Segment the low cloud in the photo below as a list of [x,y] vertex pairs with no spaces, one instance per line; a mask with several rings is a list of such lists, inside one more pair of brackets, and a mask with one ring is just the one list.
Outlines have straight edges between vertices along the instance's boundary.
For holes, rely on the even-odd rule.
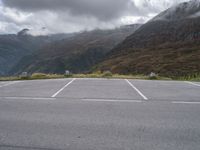
[[124,24],[141,23],[145,22],[160,12],[175,4],[188,0],[178,0],[174,1],[170,0],[0,0],[0,34],[6,32],[10,33],[19,29],[26,28],[31,28],[38,31],[43,27],[46,27],[48,33],[70,32],[74,32],[82,30],[91,30],[95,28],[113,28]]
[[136,9],[136,7],[134,7],[134,2],[129,0],[78,0],[3,0],[4,5],[8,7],[15,8],[23,11],[32,12],[43,11],[43,10],[55,12],[59,13],[60,12],[65,12],[69,13],[73,16],[85,16],[94,17],[100,20],[105,20],[114,19],[120,17],[122,17],[120,16],[129,12],[129,9]]

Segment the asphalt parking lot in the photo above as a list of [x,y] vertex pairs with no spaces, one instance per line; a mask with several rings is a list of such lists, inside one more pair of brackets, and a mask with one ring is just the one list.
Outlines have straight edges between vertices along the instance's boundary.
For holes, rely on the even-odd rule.
[[33,150],[69,150],[108,150],[140,150],[151,149],[158,150],[162,149],[173,150],[195,150],[200,149],[200,83],[196,82],[172,81],[158,81],[136,80],[112,79],[57,79],[53,80],[19,81],[5,82],[0,82],[0,149],[3,150],[26,150],[24,149]]

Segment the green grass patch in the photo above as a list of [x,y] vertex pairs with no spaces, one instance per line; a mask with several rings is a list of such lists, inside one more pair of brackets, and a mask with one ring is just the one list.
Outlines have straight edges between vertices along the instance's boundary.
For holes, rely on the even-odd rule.
[[72,74],[68,75],[56,74],[49,74],[39,73],[35,73],[29,76],[25,77],[19,77],[21,76],[15,77],[0,77],[0,81],[7,81],[24,80],[31,80],[48,79],[52,79],[69,78],[100,78],[117,79],[134,79],[151,80],[174,80],[191,81],[200,81],[200,74],[191,75],[182,77],[174,77],[172,78],[159,76],[153,77],[153,78],[146,75],[131,75],[133,74],[128,75],[112,74],[111,72],[107,71],[106,71],[102,73],[101,72],[97,72],[89,74]]
[[200,81],[200,74],[198,73],[196,74],[191,75],[180,77],[176,77],[173,79],[177,80],[181,80],[192,81]]
[[54,74],[49,74],[39,73],[35,73],[31,75],[30,78],[30,79],[34,80],[32,79],[51,79],[64,78],[65,76],[64,75]]
[[10,81],[21,80],[21,78],[19,77],[0,77],[0,81]]

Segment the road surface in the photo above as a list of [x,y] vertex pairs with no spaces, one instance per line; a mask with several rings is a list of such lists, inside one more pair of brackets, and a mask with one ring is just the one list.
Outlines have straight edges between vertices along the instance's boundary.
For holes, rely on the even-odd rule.
[[119,80],[109,79],[58,79],[54,80],[20,81],[6,82],[0,82],[0,150],[200,150],[200,83],[196,82],[170,81]]

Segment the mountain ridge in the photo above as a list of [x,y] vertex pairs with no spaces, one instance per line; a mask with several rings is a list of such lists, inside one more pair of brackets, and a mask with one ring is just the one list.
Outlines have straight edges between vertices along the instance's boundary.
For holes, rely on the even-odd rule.
[[79,33],[72,37],[48,44],[39,49],[35,52],[28,56],[28,55],[23,58],[13,67],[9,73],[10,75],[15,74],[19,74],[24,71],[31,73],[37,72],[48,73],[64,73],[66,69],[75,73],[86,72],[90,71],[93,65],[94,65],[101,61],[110,50],[116,45],[120,42],[124,40],[125,37],[131,34],[141,26],[139,23],[134,25],[129,25],[114,29],[110,30],[99,30],[99,29],[91,31],[87,31]]
[[158,15],[149,21],[165,20],[166,21],[180,20],[188,18],[198,17],[200,16],[199,12],[200,6],[200,0],[191,0],[188,2],[184,2],[178,5],[176,5],[162,12]]
[[69,34],[64,35],[60,35],[42,36],[33,36],[25,33],[29,30],[21,30],[18,34],[14,34],[0,35],[0,75],[7,75],[11,68],[13,68],[16,63],[18,63],[24,56],[32,54],[35,51],[44,45],[48,43],[50,43],[57,40],[61,40],[62,38],[66,38],[71,36],[73,36]]
[[[169,8],[168,10],[163,12],[139,28],[136,32],[128,37],[121,43],[112,50],[104,61],[97,66],[96,69],[101,71],[106,70],[110,70],[114,73],[127,74],[148,74],[152,71],[164,76],[182,76],[199,73],[200,67],[200,30],[200,17],[194,17],[196,18],[188,17],[183,17],[177,20],[175,19],[164,20],[155,18],[160,17],[168,11],[175,8]],[[175,7],[179,9],[182,6],[190,6],[192,2],[196,2],[200,3],[200,2],[195,0],[187,3],[182,3]],[[198,11],[195,11],[195,13],[200,11],[200,5],[198,5]],[[174,12],[179,14],[180,10]],[[185,10],[185,7],[182,9]],[[173,15],[176,16],[176,14]]]

